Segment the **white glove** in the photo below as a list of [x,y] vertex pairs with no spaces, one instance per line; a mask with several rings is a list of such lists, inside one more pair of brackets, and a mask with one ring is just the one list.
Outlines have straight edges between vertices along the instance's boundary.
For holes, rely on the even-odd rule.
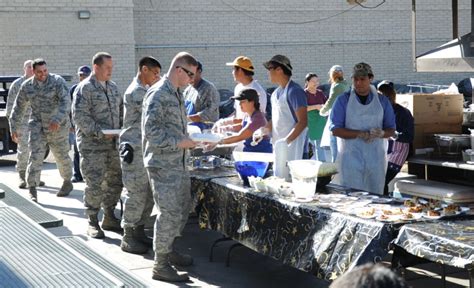
[[370,129],[370,135],[372,139],[375,138],[383,138],[385,134],[384,130],[383,130],[379,128],[374,128]]
[[263,140],[264,136],[268,135],[269,133],[269,129],[264,127],[262,127],[258,129],[253,133],[252,138],[251,146],[255,146]]
[[224,119],[219,119],[218,121],[214,123],[213,127],[211,128],[211,132],[214,133],[218,133],[220,125],[221,127]]
[[357,138],[359,138],[366,142],[370,142],[371,141],[370,137],[370,133],[367,131],[360,131],[357,136]]
[[218,143],[206,143],[203,147],[203,153],[211,152],[212,151],[217,147]]
[[224,129],[228,129],[229,128],[224,126],[230,126],[231,128],[234,120],[234,119],[230,117],[228,118],[224,118],[220,119],[213,125],[212,130],[211,128],[212,133],[221,133]]

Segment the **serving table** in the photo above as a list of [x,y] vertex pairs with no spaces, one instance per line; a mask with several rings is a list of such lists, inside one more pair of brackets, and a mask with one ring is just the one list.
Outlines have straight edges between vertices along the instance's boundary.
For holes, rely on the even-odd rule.
[[206,183],[205,189],[201,189],[198,196],[200,205],[199,224],[201,228],[215,230],[257,252],[275,259],[301,270],[309,272],[322,279],[333,280],[357,265],[369,262],[378,262],[388,254],[390,243],[396,236],[401,224],[389,224],[370,219],[368,220],[322,208],[311,203],[298,203],[293,200],[281,198],[269,193],[259,192],[243,187],[239,178],[234,176],[213,179]]
[[396,245],[392,263],[396,267],[405,267],[417,262],[421,259],[439,263],[445,265],[466,269],[469,273],[470,283],[470,287],[474,287],[474,220],[464,219],[466,220],[445,221],[441,221],[433,223],[416,223],[404,225],[401,229],[394,243]]

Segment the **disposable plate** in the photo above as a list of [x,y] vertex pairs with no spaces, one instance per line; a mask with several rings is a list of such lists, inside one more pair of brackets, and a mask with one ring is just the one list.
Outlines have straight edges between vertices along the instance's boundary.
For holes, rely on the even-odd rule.
[[368,219],[376,218],[377,215],[375,209],[373,210],[375,211],[371,214],[367,214],[366,212],[368,212],[374,208],[360,208],[354,211],[356,216],[361,218]]
[[399,215],[386,215],[386,218],[383,218],[382,215],[380,215],[376,217],[376,220],[384,222],[392,222],[399,221],[400,219]]
[[412,216],[413,214],[413,218],[407,218],[406,214],[400,215],[400,220],[409,221],[419,220],[422,216],[422,213],[411,213]]
[[294,198],[294,201],[300,203],[306,203],[314,201],[313,198]]
[[105,135],[119,135],[121,131],[121,129],[105,129],[101,131],[103,132],[102,133]]
[[429,216],[428,214],[424,213],[422,214],[423,218],[434,220],[438,219],[444,216],[443,215],[442,213],[440,216]]
[[393,202],[393,199],[389,198],[375,198],[377,199],[372,199],[372,203],[383,204],[385,204]]
[[222,138],[220,135],[208,133],[193,133],[189,135],[191,139],[192,140],[198,142],[214,143],[218,143]]
[[367,192],[361,191],[358,191],[354,192],[348,193],[349,196],[360,197],[360,196],[364,196],[370,194]]

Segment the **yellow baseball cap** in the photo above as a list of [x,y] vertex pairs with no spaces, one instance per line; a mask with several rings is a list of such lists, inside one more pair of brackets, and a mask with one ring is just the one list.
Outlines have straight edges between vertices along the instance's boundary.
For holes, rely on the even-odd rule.
[[233,62],[226,63],[227,66],[233,66],[238,67],[251,72],[254,72],[254,67],[252,62],[251,59],[245,56],[240,56],[236,58],[235,58]]

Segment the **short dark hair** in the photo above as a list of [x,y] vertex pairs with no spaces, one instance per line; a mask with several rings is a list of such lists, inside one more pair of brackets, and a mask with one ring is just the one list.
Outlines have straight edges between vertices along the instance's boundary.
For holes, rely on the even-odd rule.
[[197,61],[197,65],[198,63],[197,67],[197,71],[198,71],[202,72],[203,70],[203,66],[201,62],[199,61]]
[[146,56],[142,58],[141,58],[139,62],[139,69],[140,69],[144,66],[151,68],[157,67],[161,69],[162,69],[162,67],[158,60],[155,58],[151,56]]
[[330,286],[330,288],[343,288],[347,287],[356,288],[364,288],[368,287],[373,288],[408,288],[406,281],[388,268],[380,264],[369,263],[364,265],[355,267],[353,270],[344,274],[333,282]]
[[306,82],[310,81],[313,77],[317,77],[319,76],[315,73],[308,73],[305,77],[305,82]]
[[288,68],[277,62],[273,61],[271,61],[272,66],[276,68],[279,67],[283,70],[283,72],[286,76],[291,77],[292,75],[292,71],[288,69]]
[[395,97],[396,95],[396,91],[393,86],[387,85],[383,85],[378,88],[378,90],[384,95],[390,97]]
[[41,58],[38,58],[34,60],[33,61],[32,66],[34,70],[37,66],[39,66],[46,65],[46,61],[45,60]]
[[92,59],[92,64],[95,65],[101,65],[103,64],[105,59],[112,59],[112,57],[109,53],[105,52],[99,52],[95,54]]
[[240,67],[234,66],[235,67],[236,67],[241,70],[242,70],[245,75],[249,77],[254,76],[254,72],[252,71],[247,70]]

